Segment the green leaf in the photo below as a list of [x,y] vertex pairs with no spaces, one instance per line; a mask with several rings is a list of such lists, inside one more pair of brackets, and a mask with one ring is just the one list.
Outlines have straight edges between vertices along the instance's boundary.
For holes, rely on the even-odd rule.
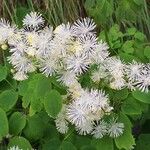
[[81,147],[80,150],[97,150],[94,146],[88,145]]
[[101,150],[99,149],[103,148],[103,150],[114,150],[113,141],[113,139],[108,137],[104,137],[101,139],[94,139],[91,141],[91,145],[95,146],[96,148],[96,150]]
[[22,96],[25,96],[27,92],[28,88],[28,84],[30,80],[28,78],[27,80],[21,81],[18,86],[18,94]]
[[58,130],[57,130],[55,125],[47,124],[44,130],[43,138],[45,141],[49,141],[51,139],[55,137],[55,138],[59,138],[59,135]]
[[[45,97],[45,94],[51,90],[51,83],[50,79],[41,74],[40,74],[36,76],[36,82],[35,93],[36,97],[40,98],[41,99]],[[35,77],[34,78],[35,80]]]
[[60,94],[55,90],[51,90],[46,96],[44,102],[44,106],[46,111],[51,117],[55,118],[60,111],[62,106],[62,99]]
[[31,93],[32,90],[28,90],[28,93],[27,91],[24,97],[23,95],[22,102],[22,106],[23,108],[27,108],[29,105],[31,101],[31,99],[33,95],[32,91]]
[[146,46],[144,50],[144,54],[149,60],[150,58],[150,46]]
[[150,138],[150,134],[141,134],[138,139],[136,146],[136,150],[149,150],[150,148],[150,140],[149,142]]
[[55,138],[53,139],[52,139],[48,141],[42,145],[42,150],[60,150],[60,147],[61,143],[59,139]]
[[15,92],[11,90],[7,90],[3,92],[0,94],[0,107],[2,107],[5,111],[9,111],[16,103],[18,98],[18,94]]
[[136,32],[137,31],[136,28],[132,27],[134,28],[128,28],[127,31],[128,35],[134,35]]
[[132,97],[128,97],[124,102],[122,106],[122,110],[125,114],[130,115],[136,115],[141,114],[143,109],[142,109],[141,105],[137,100]]
[[112,94],[112,98],[115,100],[123,100],[127,98],[128,97],[128,93],[129,94],[127,89],[123,89],[121,90],[117,90],[119,91],[115,90]]
[[144,103],[150,104],[150,92],[147,93],[139,91],[140,90],[135,90],[137,91],[133,91],[132,94],[134,98]]
[[127,116],[122,113],[119,115],[118,122],[124,123],[124,131],[122,135],[114,139],[117,147],[119,148],[117,149],[123,149],[127,150],[131,149],[132,146],[135,145],[135,141],[133,137],[131,127],[131,123]]
[[77,150],[75,146],[70,142],[66,141],[62,142],[61,146],[61,150]]
[[134,36],[134,37],[140,41],[144,41],[146,38],[146,37],[143,33],[139,32],[136,32]]
[[17,135],[22,131],[26,124],[26,116],[19,112],[16,112],[12,114],[9,120],[9,130],[10,134]]
[[127,41],[123,44],[122,49],[125,53],[132,54],[134,51],[133,45],[134,41],[130,40],[131,41]]
[[[32,114],[32,115],[37,112],[38,112],[42,109],[43,105],[43,101],[46,94],[47,93],[51,90],[51,83],[50,79],[41,74],[33,74],[27,81],[23,81],[20,85],[19,87],[19,91],[20,95],[22,95],[23,96],[22,101],[22,105],[25,109],[26,108],[31,104],[31,108],[32,112],[35,112],[33,113]],[[31,116],[31,113],[30,114]]]
[[130,54],[122,52],[120,52],[119,55],[121,59],[125,62],[132,62],[134,60],[138,61],[139,59],[136,57]]
[[32,149],[31,145],[28,140],[23,137],[19,136],[21,137],[17,136],[15,137],[14,137],[11,139],[10,140],[8,146],[8,148],[15,146],[18,146],[20,149],[25,150],[31,150]]
[[23,132],[25,136],[26,137],[32,141],[35,141],[42,138],[43,136],[44,131],[45,127],[44,122],[43,122],[41,117],[38,116],[38,114],[34,114],[36,115],[30,116],[27,118],[27,122],[26,126],[23,130]]
[[82,147],[90,144],[91,140],[90,138],[83,136],[76,135],[75,140],[75,146],[79,149]]
[[0,138],[1,138],[7,135],[8,134],[8,130],[9,126],[8,128],[8,122],[6,114],[3,109],[0,108]]
[[6,79],[7,75],[7,68],[4,66],[0,65],[0,81],[1,81],[5,79]]

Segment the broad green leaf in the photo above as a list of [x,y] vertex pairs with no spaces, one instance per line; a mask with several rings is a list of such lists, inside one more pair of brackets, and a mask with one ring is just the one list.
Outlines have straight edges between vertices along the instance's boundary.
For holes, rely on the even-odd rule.
[[17,137],[12,137],[14,138],[10,139],[8,146],[8,148],[15,146],[18,146],[20,149],[25,150],[32,150],[31,144],[30,144],[28,140],[23,137],[19,136],[15,136]]
[[35,98],[37,97],[34,95],[32,95],[31,99],[30,106],[32,110],[32,111],[36,113],[36,112],[40,112],[43,107],[43,102],[40,101],[43,101],[44,98],[42,99]]
[[18,94],[15,92],[11,90],[7,90],[3,92],[0,94],[0,107],[2,107],[5,111],[9,111],[16,103],[18,98]]
[[144,54],[149,60],[150,58],[150,46],[146,46],[144,50]]
[[9,127],[8,126],[8,122],[6,114],[3,109],[0,108],[0,138],[1,138],[7,135],[8,133]]
[[145,103],[150,104],[150,92],[146,93],[147,92],[142,92],[138,90],[134,91],[133,90],[132,94],[134,98],[140,101]]
[[136,32],[134,36],[134,37],[140,41],[144,41],[146,38],[146,37],[143,33],[139,32]]
[[131,127],[131,123],[127,116],[122,113],[121,113],[118,119],[118,122],[124,123],[124,131],[122,135],[114,139],[117,147],[119,148],[117,149],[123,149],[127,150],[131,149],[134,144],[135,146],[135,141],[133,137]]
[[122,110],[125,114],[130,115],[136,115],[141,114],[143,109],[142,109],[141,105],[137,100],[132,97],[130,97],[126,99],[125,100],[122,106]]
[[133,47],[134,41],[132,40],[128,41],[127,41],[123,44],[122,49],[125,53],[132,54],[134,52],[134,48]]
[[[38,76],[37,74],[36,81],[35,93],[36,97],[37,97],[41,99],[42,99],[46,96],[44,95],[51,90],[51,84],[50,79],[41,74],[39,74]],[[34,78],[35,80],[35,77]]]
[[60,94],[55,90],[51,90],[45,97],[44,104],[45,109],[48,114],[49,115],[54,118],[55,118],[60,111],[62,106],[62,99]]
[[10,134],[17,135],[22,131],[26,124],[26,116],[19,112],[16,112],[12,114],[9,120],[9,130]]
[[32,89],[32,93],[34,96],[35,97],[38,99],[44,98],[45,94],[51,90],[51,83],[50,79],[46,77],[42,74],[38,73],[40,74],[36,74],[32,76],[29,83],[28,84],[29,88]]
[[67,141],[63,141],[61,145],[61,150],[77,150],[75,146],[70,142]]
[[0,65],[0,81],[1,81],[5,79],[6,79],[7,75],[7,68],[4,66]]
[[[59,134],[58,130],[57,130],[55,125],[52,125],[47,123],[47,125],[45,127],[43,135],[43,139],[46,141],[48,141],[53,138],[59,138]],[[45,122],[44,121],[44,123],[45,123]]]
[[127,89],[124,89],[120,90],[117,91],[116,89],[113,93],[112,96],[113,99],[118,100],[122,100],[127,98],[129,93]]
[[48,141],[42,145],[42,150],[60,150],[60,147],[61,143],[59,139],[55,138],[53,139],[52,139]]
[[91,141],[91,145],[95,146],[96,148],[96,150],[101,150],[102,147],[103,149],[104,150],[114,150],[113,141],[113,139],[108,137],[104,137],[100,139],[94,139]]
[[133,28],[128,28],[127,31],[128,35],[134,35],[136,32],[137,31],[136,28],[132,27]]
[[137,142],[136,146],[136,150],[149,150],[150,148],[150,134],[141,134],[138,139]]
[[75,145],[77,148],[78,149],[79,149],[84,146],[89,145],[91,141],[91,139],[85,136],[82,136],[76,135],[75,140]]
[[22,101],[22,106],[23,108],[27,108],[29,105],[31,101],[32,95],[33,97],[33,93],[31,91],[33,90],[28,90],[28,92],[25,92],[27,93],[23,96]]
[[28,84],[30,80],[28,78],[27,80],[21,81],[18,86],[18,94],[22,96],[25,96],[27,92],[28,88]]
[[40,111],[42,109],[43,105],[43,101],[46,94],[47,93],[51,90],[51,83],[50,79],[41,74],[33,74],[30,78],[29,80],[21,82],[23,83],[21,85],[20,83],[19,89],[19,93],[23,96],[22,101],[22,105],[25,109],[26,108],[31,104],[32,111],[34,112],[33,114]]
[[91,145],[88,145],[81,147],[80,150],[98,150],[93,146]]
[[30,116],[27,118],[27,122],[25,128],[24,127],[23,132],[25,136],[26,137],[31,140],[34,141],[35,141],[43,137],[43,135],[45,127],[44,122],[43,122],[41,117],[38,116],[38,114],[34,114],[36,115]]

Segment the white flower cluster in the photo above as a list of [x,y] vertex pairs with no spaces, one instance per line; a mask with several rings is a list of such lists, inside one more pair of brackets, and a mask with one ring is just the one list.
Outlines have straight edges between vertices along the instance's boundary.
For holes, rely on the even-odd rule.
[[104,115],[109,115],[111,111],[113,108],[109,106],[108,99],[108,97],[104,92],[96,90],[91,90],[91,91],[80,89],[81,91],[76,91],[77,89],[75,90],[71,90],[75,92],[73,92],[73,102],[68,105],[64,104],[61,111],[58,115],[55,121],[56,125],[57,128],[60,133],[65,134],[68,130],[68,125],[70,121],[75,127],[79,134],[84,135],[90,134],[94,136],[93,137],[97,138],[101,138],[106,135],[108,135],[113,138],[115,138],[123,134],[124,128],[124,124],[122,123],[117,122],[117,119],[112,119],[111,118],[109,122],[104,121]]
[[54,29],[50,26],[44,27],[44,20],[40,14],[32,11],[29,15],[28,13],[23,20],[23,29],[19,29],[14,25],[12,26],[9,22],[4,19],[0,19],[0,42],[2,49],[7,43],[10,48],[11,55],[8,59],[14,68],[14,78],[17,80],[24,80],[28,78],[28,73],[33,72],[37,69],[47,76],[57,75],[61,76],[59,80],[63,82],[65,85],[72,84],[72,82],[76,82],[78,76],[86,71],[93,65],[97,64],[97,69],[92,73],[92,77],[93,81],[98,82],[102,79],[106,80],[109,84],[111,88],[119,90],[125,87],[127,87],[132,90],[137,89],[148,92],[150,84],[150,64],[146,64],[138,63],[134,61],[132,63],[128,64],[123,63],[119,58],[109,56],[108,48],[109,48],[107,44],[97,40],[94,30],[96,26],[92,19],[86,18],[77,20],[75,23],[71,24],[69,23],[60,25]]
[[61,133],[67,133],[69,121],[75,126],[79,134],[92,134],[95,138],[100,138],[107,134],[111,137],[118,137],[123,133],[124,127],[124,123],[117,123],[116,119],[108,123],[103,120],[104,116],[110,114],[113,108],[110,105],[108,95],[103,91],[95,89],[83,89],[78,81],[79,76],[81,75],[94,65],[97,68],[92,73],[91,79],[95,82],[100,82],[102,78],[111,88],[119,90],[126,87],[132,90],[137,89],[148,92],[150,84],[150,64],[145,65],[134,61],[130,64],[126,64],[116,57],[110,57],[108,50],[109,48],[107,44],[101,41],[98,41],[94,31],[96,26],[92,19],[86,18],[78,20],[72,24],[68,23],[59,25],[54,29],[50,26],[44,26],[44,20],[40,14],[32,11],[29,15],[28,13],[23,20],[23,28],[19,29],[15,26],[11,26],[9,22],[8,22],[1,18],[0,25],[0,42],[2,49],[7,43],[9,46],[11,55],[8,59],[14,69],[14,79],[19,80],[24,80],[28,78],[28,74],[37,70],[41,72],[47,77],[55,75],[59,76],[58,81],[68,87],[68,93],[71,98],[70,102],[64,105],[61,111],[55,120],[57,128]]

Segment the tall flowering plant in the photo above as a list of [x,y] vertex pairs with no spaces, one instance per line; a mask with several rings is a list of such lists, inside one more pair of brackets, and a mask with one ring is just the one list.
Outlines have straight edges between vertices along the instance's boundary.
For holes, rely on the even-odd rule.
[[[15,80],[20,81],[19,86],[16,90],[22,98],[22,105],[23,109],[27,110],[27,114],[31,117],[42,111],[46,112],[49,116],[53,118],[57,130],[62,134],[66,134],[70,133],[70,128],[76,130],[78,135],[88,135],[100,141],[106,138],[114,139],[119,150],[123,148],[127,150],[132,149],[135,144],[131,131],[131,124],[128,118],[120,108],[119,109],[111,98],[110,93],[116,91],[123,91],[124,89],[130,92],[133,91],[140,91],[145,94],[149,92],[150,80],[150,64],[145,64],[134,61],[130,63],[126,63],[119,58],[118,56],[110,55],[109,46],[103,40],[98,40],[95,29],[96,25],[91,18],[87,18],[79,19],[73,23],[62,24],[54,28],[50,25],[46,26],[45,22],[40,13],[32,12],[27,14],[23,20],[23,28],[18,29],[16,25],[12,25],[4,19],[1,19],[0,24],[0,42],[2,50],[9,49],[9,56],[6,58],[11,65],[11,71]],[[23,132],[28,138],[28,127],[30,124],[30,120],[28,120],[27,125],[24,126]],[[18,149],[23,147],[13,144],[10,149]],[[127,143],[123,143],[122,141],[126,141],[131,140]],[[61,88],[66,92],[60,92]],[[14,132],[13,133],[8,136],[12,137]],[[36,89],[39,93],[35,94]],[[40,86],[44,86],[41,89]]]

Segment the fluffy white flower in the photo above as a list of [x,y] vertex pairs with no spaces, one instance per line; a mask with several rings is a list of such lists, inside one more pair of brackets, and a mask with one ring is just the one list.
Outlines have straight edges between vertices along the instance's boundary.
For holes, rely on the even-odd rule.
[[115,57],[109,57],[108,59],[107,57],[106,63],[106,67],[109,71],[112,76],[112,77],[116,78],[121,77],[123,77],[124,73],[124,65],[120,59]]
[[106,122],[102,120],[103,121],[100,121],[98,125],[95,126],[93,132],[92,131],[93,137],[95,137],[97,139],[99,139],[103,137],[103,136],[107,134],[107,126],[108,126]]
[[126,81],[122,78],[116,78],[115,80],[110,83],[110,87],[113,89],[120,90],[126,86]]
[[6,20],[1,18],[0,21],[0,44],[4,44],[6,42],[10,39],[11,39],[11,37],[15,34],[16,30],[17,29],[15,25],[13,26],[8,22],[10,21],[6,21]]
[[31,60],[25,57],[26,56],[16,55],[11,55],[8,59],[12,64],[16,71],[21,72],[25,72],[25,73],[29,72],[33,72],[37,69],[36,68],[32,63]]
[[130,81],[134,81],[139,79],[139,76],[140,78],[142,74],[142,70],[144,66],[142,63],[138,63],[135,61],[134,61],[128,65],[126,65],[125,72],[126,70],[127,77],[129,80]]
[[109,53],[108,48],[109,48],[107,44],[108,43],[106,43],[101,40],[102,41],[98,42],[98,44],[96,46],[95,52],[92,58],[94,61],[95,62],[99,64],[101,64],[109,55]]
[[13,39],[15,40],[11,41],[10,46],[10,52],[11,52],[16,55],[24,55],[24,54],[28,47],[28,44],[26,40],[21,38],[22,39]]
[[75,74],[72,72],[66,71],[62,73],[63,74],[59,76],[61,77],[57,80],[60,81],[65,85],[69,87],[72,85],[73,85],[77,82],[77,78]]
[[40,71],[48,77],[49,76],[50,76],[54,75],[58,68],[58,62],[57,58],[48,56],[49,57],[44,58],[40,60]]
[[88,121],[83,124],[79,126],[76,126],[76,129],[80,135],[85,135],[90,134],[93,129],[93,123],[92,125],[91,121]]
[[134,83],[137,88],[139,88],[139,90],[141,90],[143,92],[149,92],[150,84],[150,74],[146,74],[148,75],[143,75],[139,78],[137,79],[139,80]]
[[74,56],[69,56],[71,57],[67,58],[66,62],[67,60],[66,64],[67,62],[67,69],[71,71],[72,72],[76,73],[77,74],[81,74],[86,71],[87,71],[87,70],[89,66],[88,65],[90,64],[90,60],[88,59],[86,55],[72,55]]
[[64,42],[72,37],[72,32],[70,23],[66,24],[62,24],[56,27],[56,30],[55,28],[54,33],[56,37],[57,38],[61,39],[62,43],[64,40]]
[[26,80],[28,77],[26,73],[22,71],[17,72],[15,73],[13,78],[16,80],[21,81]]
[[34,12],[29,13],[31,14],[27,14],[23,20],[23,24],[25,27],[38,28],[44,25],[44,19],[42,18],[40,13]]
[[118,137],[122,135],[124,130],[124,124],[122,123],[116,122],[116,119],[114,119],[110,122],[109,126],[108,133],[110,137],[114,138]]
[[30,46],[37,47],[38,40],[39,36],[37,32],[34,30],[32,31],[22,31],[22,33],[24,36],[24,37]]
[[72,29],[75,35],[78,36],[82,34],[92,33],[93,31],[96,27],[95,22],[94,24],[93,19],[87,18],[82,18],[84,19],[79,19],[73,24]]
[[79,36],[77,40],[79,41],[80,45],[82,45],[83,50],[84,51],[80,53],[84,53],[83,52],[86,54],[94,55],[97,44],[97,39],[95,35],[89,34],[85,35],[87,34],[82,34],[84,35]]
[[80,106],[76,105],[76,103],[72,103],[74,104],[70,104],[67,109],[66,114],[67,112],[67,117],[68,121],[69,121],[73,124],[75,124],[75,126],[80,127],[81,126],[82,128],[82,125],[86,124],[87,120],[88,121],[86,113],[87,113],[87,112],[83,110]]
[[108,75],[108,72],[107,72],[105,67],[102,65],[97,69],[99,70],[94,71],[92,74],[91,78],[94,82],[98,82],[102,79],[106,79]]
[[108,98],[106,94],[105,96],[105,93],[101,91],[95,90],[87,91],[89,90],[80,90],[80,92],[78,91],[80,93],[78,97],[75,99],[74,99],[73,103],[69,105],[67,112],[67,117],[69,122],[70,121],[73,125],[74,123],[76,127],[80,133],[81,134],[89,134],[91,131],[93,127],[93,121],[101,119],[101,117],[103,117],[105,111],[105,107],[108,111],[109,102],[108,104]]
[[49,26],[49,27],[44,28],[39,34],[37,38],[37,45],[36,43],[37,48],[37,52],[36,54],[38,58],[42,58],[44,55],[44,57],[48,55],[49,55],[49,54],[51,50],[51,44],[52,46],[51,42],[53,34],[53,28]]
[[66,119],[66,105],[63,105],[61,110],[58,115],[55,121],[56,127],[59,132],[63,134],[65,134],[68,130],[68,123]]

